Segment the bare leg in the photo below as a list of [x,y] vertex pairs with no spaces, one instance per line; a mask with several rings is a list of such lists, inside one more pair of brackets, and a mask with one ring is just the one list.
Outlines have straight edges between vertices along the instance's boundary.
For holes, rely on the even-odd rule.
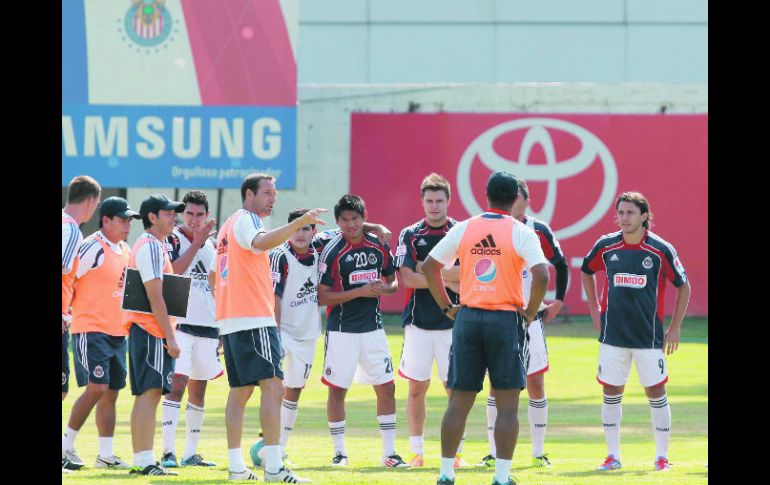
[[240,387],[231,387],[228,396],[225,413],[226,432],[227,438],[228,449],[240,448],[243,429],[243,420],[245,407],[254,390],[254,384]]
[[153,446],[156,423],[156,410],[162,394],[160,389],[149,389],[142,394],[135,397],[135,400],[131,415],[131,424],[132,444],[134,453],[147,450],[152,450]]

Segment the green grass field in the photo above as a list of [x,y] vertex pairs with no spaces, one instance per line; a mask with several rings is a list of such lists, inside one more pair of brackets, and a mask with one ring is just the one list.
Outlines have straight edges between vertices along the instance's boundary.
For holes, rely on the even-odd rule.
[[[624,469],[603,474],[592,470],[605,458],[606,452],[600,418],[602,391],[595,378],[598,343],[590,322],[584,318],[573,318],[571,323],[551,323],[546,326],[551,369],[546,375],[546,388],[549,404],[549,422],[545,448],[554,466],[549,469],[530,469],[530,443],[526,412],[526,390],[522,394],[519,441],[514,456],[513,475],[522,484],[699,484],[708,482],[708,406],[708,319],[689,318],[684,321],[681,347],[668,361],[670,378],[668,394],[672,409],[671,471],[667,473],[652,472],[655,449],[650,420],[650,408],[633,369],[624,395],[621,436]],[[446,405],[445,394],[435,375],[428,395],[425,452],[426,467],[421,469],[386,470],[379,466],[381,443],[376,417],[374,393],[370,386],[354,385],[347,397],[346,443],[351,465],[346,469],[333,469],[328,466],[333,453],[325,412],[326,388],[320,381],[323,356],[323,339],[319,339],[316,358],[311,377],[300,401],[298,418],[287,449],[298,475],[313,479],[314,483],[341,484],[434,484],[437,480],[440,452],[440,424]],[[208,484],[227,482],[227,452],[224,421],[224,411],[228,387],[224,377],[209,384],[205,405],[206,415],[199,452],[219,465],[213,469],[181,468],[177,477],[138,477],[125,471],[92,469],[98,447],[93,411],[77,438],[76,448],[87,467],[63,477],[63,483],[173,483]],[[487,382],[468,418],[464,456],[471,465],[488,453],[485,409]],[[115,453],[132,463],[129,418],[133,399],[127,387],[119,399],[115,447]],[[396,389],[398,411],[397,450],[405,460],[409,452],[405,410],[407,391],[407,382],[397,376]],[[249,464],[248,449],[259,433],[257,390],[247,409],[244,433],[244,458]],[[473,467],[457,470],[457,484],[490,484],[494,471]],[[400,357],[403,335],[396,315],[389,315],[386,329],[395,365]],[[81,393],[77,388],[72,388],[62,407],[62,430],[68,418],[72,404]],[[177,434],[177,453],[184,450],[184,415],[183,411]],[[154,450],[158,460],[162,451],[158,409],[158,426]]]

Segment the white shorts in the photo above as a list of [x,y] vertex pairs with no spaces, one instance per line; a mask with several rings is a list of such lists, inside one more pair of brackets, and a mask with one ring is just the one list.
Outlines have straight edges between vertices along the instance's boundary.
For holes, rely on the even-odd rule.
[[602,384],[617,386],[622,386],[626,384],[631,367],[632,359],[635,363],[640,382],[643,387],[650,387],[668,382],[667,368],[664,354],[662,349],[642,349],[617,347],[600,343],[597,381]]
[[543,323],[541,318],[533,321],[528,327],[529,340],[528,345],[529,361],[527,369],[527,377],[548,371],[549,367],[548,353],[543,330]]
[[176,359],[174,373],[187,376],[191,379],[198,380],[211,380],[220,377],[224,372],[217,353],[217,348],[220,340],[210,338],[194,336],[181,331],[174,332],[180,349],[180,357]]
[[302,340],[297,340],[286,332],[280,331],[283,363],[284,377],[283,383],[285,387],[292,388],[304,388],[310,373],[315,356],[316,348],[316,339]]
[[394,381],[392,360],[390,351],[384,330],[380,329],[371,332],[361,333],[351,333],[335,331],[326,331],[326,337],[323,375],[321,381],[328,386],[348,389],[352,383],[378,385]]
[[427,381],[431,379],[434,358],[436,360],[439,377],[443,383],[447,381],[449,362],[449,353],[452,342],[452,329],[438,330],[426,330],[410,324],[404,327],[404,338],[401,358],[398,373],[402,377],[417,381]]

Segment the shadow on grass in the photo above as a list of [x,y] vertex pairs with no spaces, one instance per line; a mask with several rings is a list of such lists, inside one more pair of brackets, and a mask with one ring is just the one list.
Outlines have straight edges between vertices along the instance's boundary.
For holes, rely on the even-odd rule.
[[592,470],[569,472],[557,472],[553,475],[568,477],[589,477],[593,476],[597,477],[622,475],[631,476],[644,476],[649,474],[649,472],[644,470],[622,470],[602,471]]

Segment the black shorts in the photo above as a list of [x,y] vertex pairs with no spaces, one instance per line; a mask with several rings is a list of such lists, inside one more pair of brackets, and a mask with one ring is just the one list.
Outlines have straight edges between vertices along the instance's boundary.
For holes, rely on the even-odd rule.
[[174,360],[168,353],[164,347],[165,339],[153,336],[143,329],[137,324],[133,324],[129,330],[128,345],[130,384],[132,395],[140,395],[150,389],[161,389],[163,396],[171,391],[174,371]]
[[126,386],[127,366],[126,360],[127,346],[126,338],[122,336],[114,336],[99,332],[86,332],[72,334],[72,346],[75,369],[76,380],[79,387],[86,386],[89,382],[99,384],[108,384],[110,390],[120,390]]
[[494,311],[464,307],[458,312],[453,329],[448,376],[448,387],[452,389],[478,392],[482,389],[486,371],[488,370],[492,387],[496,389],[524,389],[526,385],[527,353],[527,336],[526,325],[520,313],[509,311]]
[[64,393],[68,392],[69,386],[69,376],[70,372],[68,348],[69,344],[69,330],[67,329],[62,335],[62,392]]
[[276,377],[282,380],[284,376],[281,366],[281,346],[278,327],[262,327],[258,328],[243,330],[221,336],[223,341],[223,346],[229,387],[240,387],[248,385],[257,385],[260,380]]

